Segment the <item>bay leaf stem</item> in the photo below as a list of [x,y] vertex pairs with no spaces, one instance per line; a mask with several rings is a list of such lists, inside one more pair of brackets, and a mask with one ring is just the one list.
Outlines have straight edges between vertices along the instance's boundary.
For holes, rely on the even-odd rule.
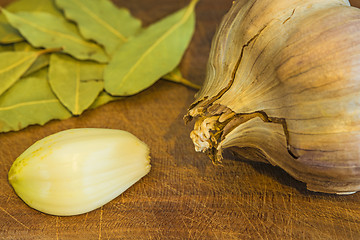
[[37,52],[39,56],[40,55],[41,55],[49,53],[55,53],[63,51],[63,50],[62,46],[61,48],[54,48],[44,49]]
[[172,72],[163,77],[162,79],[172,82],[178,83],[196,90],[200,90],[201,86],[192,82],[181,76]]

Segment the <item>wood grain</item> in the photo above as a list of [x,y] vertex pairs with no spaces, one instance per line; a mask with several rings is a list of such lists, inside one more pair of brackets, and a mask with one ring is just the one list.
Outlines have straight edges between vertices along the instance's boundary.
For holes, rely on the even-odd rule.
[[[32,126],[18,132],[0,134],[0,239],[122,239],[278,239],[360,239],[360,194],[341,196],[313,193],[306,190],[304,184],[295,180],[280,169],[269,165],[242,161],[228,154],[221,166],[214,166],[206,156],[195,152],[189,136],[193,124],[185,126],[182,118],[193,99],[194,91],[185,87],[161,80],[150,88],[133,97],[106,105],[97,109],[85,112],[82,116],[63,121],[53,121],[42,127]],[[123,194],[101,208],[86,214],[70,217],[59,217],[47,215],[31,209],[18,198],[7,181],[7,173],[14,159],[38,139],[61,130],[79,127],[97,127],[123,129],[136,135],[151,147],[152,169],[148,175]],[[195,35],[181,65],[184,75],[189,79],[201,84],[205,76],[205,68],[212,37],[222,17],[230,7],[232,0],[201,0],[197,7],[197,26]],[[116,5],[128,7],[134,15],[142,19],[146,25],[161,18],[187,4],[187,0],[131,0],[115,0]],[[0,0],[0,6],[6,5],[11,0]]]

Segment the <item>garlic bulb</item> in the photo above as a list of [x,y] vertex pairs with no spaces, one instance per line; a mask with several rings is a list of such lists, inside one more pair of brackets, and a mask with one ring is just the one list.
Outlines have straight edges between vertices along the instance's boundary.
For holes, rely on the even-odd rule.
[[56,215],[75,215],[85,213],[100,207],[115,198],[135,183],[150,171],[149,154],[149,148],[135,136],[125,131],[108,129],[83,128],[63,131],[49,136],[35,143],[17,158],[10,169],[8,176],[9,181],[20,198],[31,207],[45,213]]
[[349,194],[360,190],[360,10],[350,6],[348,0],[235,0],[230,10],[224,18],[214,38],[209,58],[206,80],[201,90],[197,93],[195,102],[191,106],[185,118],[188,122],[193,118],[197,119],[191,136],[197,151],[207,152],[214,161],[221,161],[222,149],[229,148],[249,160],[267,162],[280,167],[297,179],[306,183],[309,190],[330,193]]

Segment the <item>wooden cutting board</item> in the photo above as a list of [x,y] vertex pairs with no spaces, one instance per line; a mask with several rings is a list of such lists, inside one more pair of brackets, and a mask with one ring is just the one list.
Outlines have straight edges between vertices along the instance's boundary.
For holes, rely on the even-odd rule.
[[[186,126],[182,118],[193,99],[195,91],[183,86],[164,81],[160,81],[152,87],[131,98],[111,103],[97,109],[88,111],[81,116],[62,121],[52,121],[44,126],[31,126],[21,131],[0,134],[0,239],[125,239],[258,239],[360,239],[360,193],[347,196],[339,196],[315,193],[307,191],[304,184],[295,180],[279,168],[264,164],[244,162],[227,154],[221,166],[214,166],[204,154],[196,153],[189,136],[193,123]],[[99,209],[86,214],[70,217],[61,217],[46,215],[30,208],[19,199],[7,182],[7,173],[14,159],[36,141],[50,134],[67,129],[81,127],[97,127],[123,129],[133,133],[150,146],[152,170],[149,174],[117,198]],[[201,0],[197,7],[197,25],[195,35],[181,65],[182,72],[188,79],[201,84],[205,76],[205,67],[213,34],[221,19],[231,5],[232,0]],[[116,4],[128,8],[147,25],[186,5],[188,0],[115,0]],[[12,0],[0,0],[0,5],[4,6]]]

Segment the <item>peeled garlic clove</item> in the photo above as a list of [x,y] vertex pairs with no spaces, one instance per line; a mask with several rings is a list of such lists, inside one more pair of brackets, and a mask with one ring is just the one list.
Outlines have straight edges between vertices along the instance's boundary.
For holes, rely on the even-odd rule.
[[40,140],[31,146],[15,160],[9,172],[8,177],[10,183],[19,197],[29,206],[42,212],[54,215],[75,215],[85,213],[100,207],[118,196],[143,177],[150,171],[149,147],[133,135],[125,131],[108,129],[84,128],[67,130],[51,135]]
[[214,38],[209,58],[207,76],[203,86],[189,110],[186,119],[196,118],[197,122],[191,136],[197,150],[208,153],[214,161],[220,161],[223,149],[230,148],[249,160],[268,162],[282,168],[297,179],[306,183],[308,189],[321,192],[344,194],[352,193],[360,190],[360,21],[360,10],[350,6],[348,0],[237,0],[223,19]]

